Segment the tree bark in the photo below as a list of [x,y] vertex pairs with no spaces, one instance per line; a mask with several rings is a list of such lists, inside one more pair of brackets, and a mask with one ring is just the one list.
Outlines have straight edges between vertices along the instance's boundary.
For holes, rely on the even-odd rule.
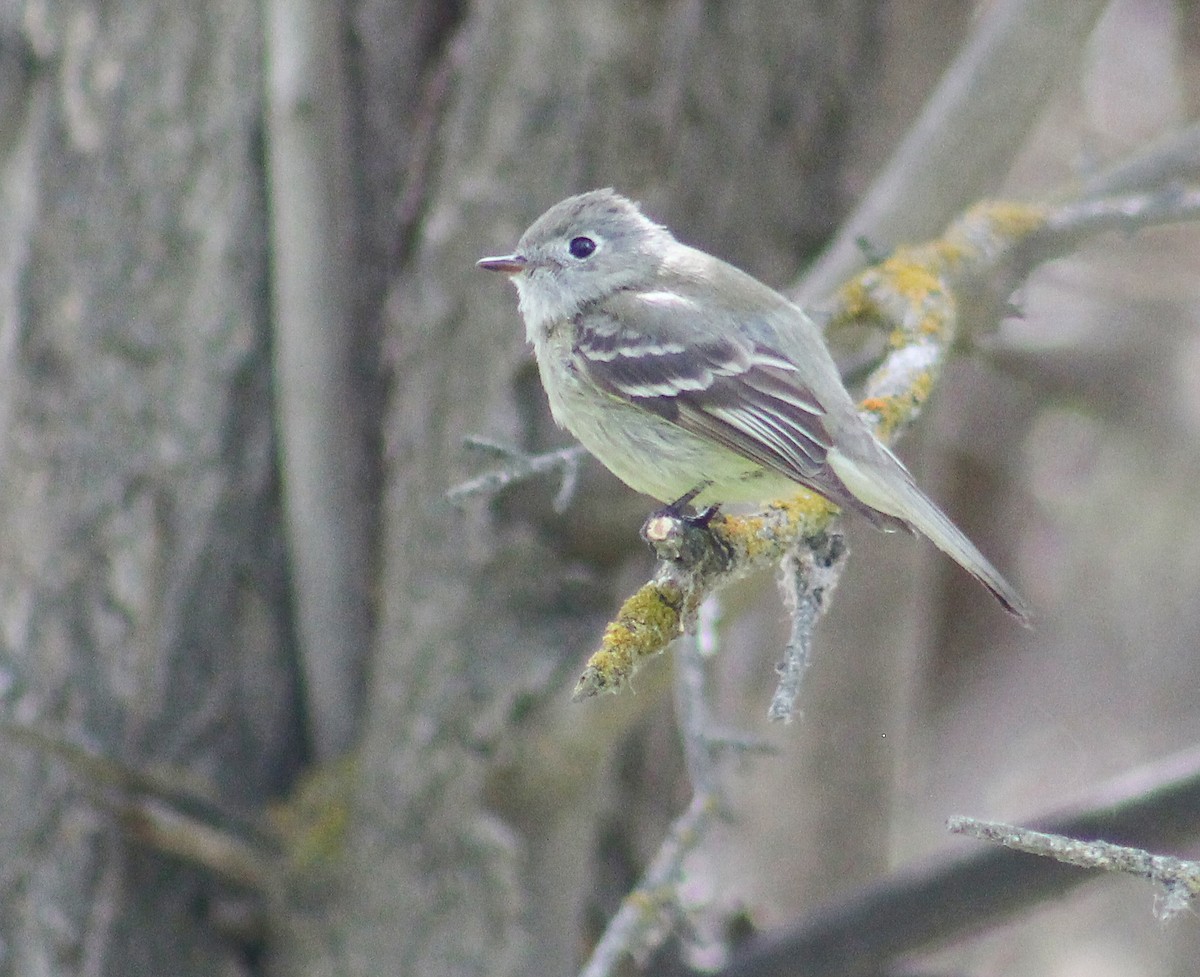
[[[259,28],[253,9],[239,3],[173,4],[134,1],[118,4],[75,2],[9,5],[0,23],[0,62],[5,80],[0,221],[0,451],[0,597],[5,715],[49,729],[134,769],[173,767],[230,807],[254,807],[287,786],[303,759],[271,432],[265,296],[265,224],[261,185]],[[6,867],[0,910],[5,974],[245,973],[245,954],[206,919],[222,891],[207,875],[131,842],[111,815],[120,793],[70,774],[53,760],[6,746],[0,753],[0,860]]]

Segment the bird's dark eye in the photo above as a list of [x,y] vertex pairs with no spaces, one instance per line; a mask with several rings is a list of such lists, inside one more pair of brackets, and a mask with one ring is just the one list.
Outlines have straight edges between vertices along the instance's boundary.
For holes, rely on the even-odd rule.
[[585,236],[576,236],[569,243],[569,253],[577,259],[583,259],[588,257],[595,251],[597,246],[594,240]]

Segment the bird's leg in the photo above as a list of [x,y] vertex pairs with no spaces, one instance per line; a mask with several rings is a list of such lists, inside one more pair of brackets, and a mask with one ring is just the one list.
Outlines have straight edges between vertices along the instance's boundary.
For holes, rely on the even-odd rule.
[[654,551],[659,559],[696,567],[709,564],[714,560],[721,565],[727,565],[732,556],[722,539],[710,529],[710,523],[719,511],[719,505],[711,505],[698,512],[685,512],[691,504],[711,483],[706,481],[701,483],[677,500],[650,515],[642,527],[641,535]]
[[695,528],[706,529],[719,510],[719,504],[710,505],[695,513],[688,513],[684,511],[690,506],[694,499],[704,491],[712,483],[706,480],[698,484],[678,499],[652,514],[651,518],[660,517],[678,519]]

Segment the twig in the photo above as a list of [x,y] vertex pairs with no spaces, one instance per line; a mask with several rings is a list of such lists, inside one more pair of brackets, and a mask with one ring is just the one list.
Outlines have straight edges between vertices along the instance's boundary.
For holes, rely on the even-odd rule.
[[1156,904],[1156,916],[1166,919],[1188,908],[1192,899],[1200,894],[1200,862],[1190,861],[1171,856],[1154,855],[1144,850],[1098,840],[1084,841],[1058,834],[1037,831],[1004,823],[957,816],[947,820],[950,832],[1000,844],[1013,850],[1051,858],[1059,862],[1080,867],[1133,874],[1155,881],[1164,888],[1164,897]]
[[623,899],[620,909],[609,923],[579,977],[609,977],[626,954],[636,955],[645,952],[656,942],[655,935],[665,914],[676,901],[677,884],[684,859],[697,845],[706,831],[717,809],[716,799],[710,795],[697,794],[685,812],[673,823],[666,839],[637,887]]
[[138,770],[65,736],[36,724],[0,719],[0,737],[62,763],[82,785],[97,805],[112,812],[125,831],[139,842],[197,865],[225,880],[266,894],[279,876],[274,866],[279,850],[278,840],[267,827],[225,808],[217,800],[169,769]]
[[675,703],[678,723],[694,795],[687,809],[672,824],[662,845],[636,888],[627,895],[596,946],[580,977],[611,977],[624,955],[641,956],[656,948],[670,933],[669,916],[679,905],[678,887],[685,858],[701,843],[713,816],[720,808],[720,787],[715,752],[728,743],[710,738],[706,688],[705,661],[715,650],[716,599],[711,599],[700,611],[697,637],[686,643],[676,660]]
[[146,798],[135,798],[115,806],[115,813],[126,832],[138,842],[202,867],[229,883],[249,888],[260,893],[270,893],[279,877],[277,864],[271,853],[247,843],[234,835],[187,815],[159,801]]
[[1174,182],[1200,183],[1200,122],[1171,133],[1142,150],[1091,175],[1084,181],[1080,195],[1083,199],[1152,191]]
[[536,476],[556,471],[560,472],[560,485],[553,502],[554,510],[560,513],[568,508],[577,486],[580,464],[586,453],[584,448],[578,444],[542,454],[532,455],[490,440],[476,437],[467,439],[465,446],[474,450],[486,453],[502,460],[503,465],[459,484],[447,491],[446,497],[452,504],[461,505],[469,498],[479,495],[493,495],[513,483]]
[[719,614],[719,598],[714,594],[699,609],[696,633],[692,641],[685,643],[675,662],[674,702],[677,722],[683,746],[689,780],[695,793],[715,793],[717,786],[715,756],[708,734],[710,724],[707,697],[706,659],[715,654],[717,643],[715,629]]
[[[931,951],[996,925],[1000,920],[1047,900],[1059,898],[1092,877],[1067,865],[993,848],[951,861],[907,869],[837,901],[815,909],[793,925],[755,937],[716,977],[837,977],[849,973],[884,972],[890,962],[920,951]],[[1114,842],[1156,850],[1180,845],[1200,835],[1200,749],[1194,749],[1141,768],[1100,788],[1078,808],[1036,821],[1045,830],[1068,836],[1104,836]]]
[[814,631],[840,575],[848,551],[843,537],[837,533],[829,533],[826,537],[798,550],[785,559],[781,568],[780,584],[792,624],[789,640],[785,648],[784,659],[777,668],[780,680],[768,711],[768,717],[773,721],[788,723],[792,722],[802,680],[811,659]]
[[1020,250],[1029,267],[1072,250],[1083,240],[1107,232],[1133,233],[1151,227],[1194,220],[1200,217],[1200,188],[1171,184],[1149,192],[1090,198],[1062,204],[1049,212],[1045,224],[1029,237]]

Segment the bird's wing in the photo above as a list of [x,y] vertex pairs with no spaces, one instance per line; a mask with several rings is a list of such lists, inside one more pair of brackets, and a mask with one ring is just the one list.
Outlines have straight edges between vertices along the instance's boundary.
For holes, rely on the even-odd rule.
[[[832,446],[825,407],[803,381],[797,366],[770,345],[752,338],[733,321],[725,328],[713,322],[714,310],[705,308],[705,329],[695,320],[702,310],[686,297],[674,292],[625,292],[579,314],[574,321],[574,353],[577,365],[602,389],[772,470],[811,487],[828,490],[826,457]],[[639,330],[626,325],[639,322]]]

